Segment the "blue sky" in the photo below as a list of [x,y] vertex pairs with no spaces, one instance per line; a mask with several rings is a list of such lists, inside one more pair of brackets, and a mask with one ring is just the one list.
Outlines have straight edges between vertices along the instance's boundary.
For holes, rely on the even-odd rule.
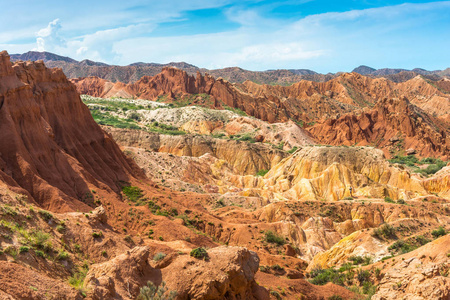
[[16,54],[31,50],[48,51],[80,60],[86,58],[113,64],[125,65],[135,62],[159,62],[184,61],[201,67],[214,68],[237,66],[252,70],[260,70],[284,68],[306,68],[321,72],[349,71],[362,64],[378,68],[388,67],[409,69],[419,67],[430,70],[450,68],[450,1],[410,1],[366,0],[358,1],[292,0],[278,1],[256,0],[212,0],[206,1],[188,0],[145,1],[141,0],[119,1],[94,1],[14,0],[3,6],[0,15],[0,48]]

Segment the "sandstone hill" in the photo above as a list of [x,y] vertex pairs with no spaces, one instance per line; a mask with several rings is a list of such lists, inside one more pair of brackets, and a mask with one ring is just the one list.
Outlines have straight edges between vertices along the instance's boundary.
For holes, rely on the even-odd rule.
[[[387,84],[400,91],[401,85],[377,79],[365,79],[353,74],[345,74],[338,80],[322,84],[300,83],[317,95],[310,97],[300,89],[254,85],[250,83],[236,85],[208,76],[192,76],[170,67],[156,77],[144,77],[140,85],[112,84],[127,97],[137,92],[152,99],[102,99],[78,95],[76,88],[59,69],[47,69],[42,62],[17,62],[12,65],[6,52],[0,54],[0,225],[0,299],[137,299],[155,287],[176,293],[175,299],[388,299],[414,296],[418,299],[448,299],[448,233],[450,229],[450,166],[435,157],[420,159],[411,154],[387,161],[383,151],[370,147],[316,145],[314,132],[323,139],[319,128],[327,122],[318,117],[315,124],[304,124],[290,115],[296,98],[323,104],[320,113],[334,122],[345,116],[365,112],[392,132],[414,132],[426,144],[414,150],[443,157],[443,149],[433,148],[444,115],[437,108],[435,117],[431,112],[434,96],[446,98],[419,81],[414,92],[406,88],[408,100],[385,92]],[[352,98],[343,83],[375,91],[379,85],[387,99],[382,101],[365,94]],[[98,96],[105,96],[99,79],[91,80]],[[342,106],[340,116],[335,115],[330,105]],[[382,110],[390,105],[397,110],[393,115]],[[405,139],[404,144],[415,146],[414,141]],[[397,103],[405,117],[398,116]],[[413,119],[420,114],[421,124]]]
[[[161,73],[153,77],[144,77],[132,84],[112,83],[95,77],[83,78],[73,80],[81,94],[87,94],[98,97],[122,97],[146,99],[169,103],[179,106],[196,105],[218,109],[232,107],[240,110],[253,117],[272,123],[293,120],[309,131],[317,142],[336,145],[340,144],[351,145],[372,145],[384,149],[387,156],[405,153],[409,149],[413,149],[422,157],[430,156],[448,158],[450,128],[449,124],[450,96],[441,86],[445,86],[445,80],[440,86],[419,76],[402,83],[395,83],[383,78],[374,79],[354,73],[347,73],[326,82],[301,81],[288,87],[282,86],[261,85],[248,81],[236,85],[220,78],[216,79],[209,75],[202,76],[199,72],[195,78],[180,69],[164,68]],[[390,138],[405,141],[402,145],[389,143]]]

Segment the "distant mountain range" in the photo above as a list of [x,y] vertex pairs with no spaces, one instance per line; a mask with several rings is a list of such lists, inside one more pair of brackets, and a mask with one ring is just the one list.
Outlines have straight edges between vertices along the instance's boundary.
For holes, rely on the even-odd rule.
[[[87,60],[78,61],[71,58],[62,56],[48,52],[42,52],[30,51],[23,54],[14,54],[10,56],[12,61],[22,60],[24,61],[29,60],[34,61],[39,60],[43,60],[48,67],[60,67],[69,78],[74,78],[94,76],[114,82],[118,81],[127,83],[134,82],[145,76],[153,76],[161,72],[162,68],[169,66],[176,67],[185,71],[189,74],[203,73],[207,73],[217,78],[221,77],[229,81],[241,83],[247,80],[262,84],[271,84],[288,85],[301,80],[308,80],[322,82],[330,80],[339,76],[343,72],[322,74],[306,69],[284,69],[261,71],[251,71],[236,67],[208,70],[210,69],[201,68],[185,62],[173,62],[165,64],[137,62],[126,66],[109,65],[104,63]],[[435,80],[450,76],[450,68],[443,70],[429,71],[418,68],[412,70],[384,68],[385,69],[376,69],[366,66],[359,66],[352,71],[366,76],[375,77],[384,77],[395,82],[403,82],[419,75],[421,75],[428,79]]]

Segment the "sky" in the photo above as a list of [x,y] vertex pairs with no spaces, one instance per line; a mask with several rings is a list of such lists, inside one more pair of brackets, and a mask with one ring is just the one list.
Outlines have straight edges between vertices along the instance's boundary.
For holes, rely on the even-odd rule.
[[184,61],[202,67],[211,69],[237,66],[248,70],[289,69],[310,69],[321,73],[349,71],[362,64],[376,68],[423,68],[429,70],[450,68],[450,1],[442,1],[350,0],[284,0],[278,1],[256,0],[168,0],[160,1],[148,0],[106,1],[16,0],[0,6],[0,50],[6,50],[11,54],[32,51],[47,51],[79,60],[88,59],[119,65],[125,65],[137,62],[152,62],[163,63]]

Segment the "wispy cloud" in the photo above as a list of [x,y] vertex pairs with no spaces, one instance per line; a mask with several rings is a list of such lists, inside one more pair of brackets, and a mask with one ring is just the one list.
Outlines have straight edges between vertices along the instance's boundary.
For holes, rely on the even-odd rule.
[[[283,18],[271,12],[284,5],[292,5],[301,9],[301,4],[312,5],[311,1],[288,1],[273,3],[255,0],[244,1],[228,0],[203,1],[199,0],[187,1],[178,0],[164,1],[147,1],[135,0],[131,2],[122,2],[102,8],[96,3],[92,3],[92,11],[84,9],[86,13],[69,15],[65,12],[59,12],[49,24],[33,30],[37,42],[33,48],[54,52],[80,59],[86,58],[117,64],[127,64],[138,61],[157,62],[184,61],[208,68],[235,66],[256,70],[279,68],[309,68],[322,72],[348,71],[361,63],[377,67],[405,67],[445,68],[450,65],[448,32],[450,32],[450,1],[395,5],[364,9],[312,14],[297,19]],[[183,12],[190,10],[200,10],[209,8],[222,9],[224,18],[236,26],[232,28],[222,28],[207,34],[199,34],[191,29],[188,35],[183,30],[184,23],[190,21]],[[5,39],[3,44],[15,49],[23,49],[22,45]],[[205,19],[199,26],[210,26],[209,19]],[[0,33],[0,37],[11,38],[10,34]],[[20,31],[21,37],[26,37],[25,31]],[[320,0],[316,0],[318,6],[324,3]],[[170,33],[162,37],[159,32]],[[77,6],[73,5],[73,11],[78,10]]]

